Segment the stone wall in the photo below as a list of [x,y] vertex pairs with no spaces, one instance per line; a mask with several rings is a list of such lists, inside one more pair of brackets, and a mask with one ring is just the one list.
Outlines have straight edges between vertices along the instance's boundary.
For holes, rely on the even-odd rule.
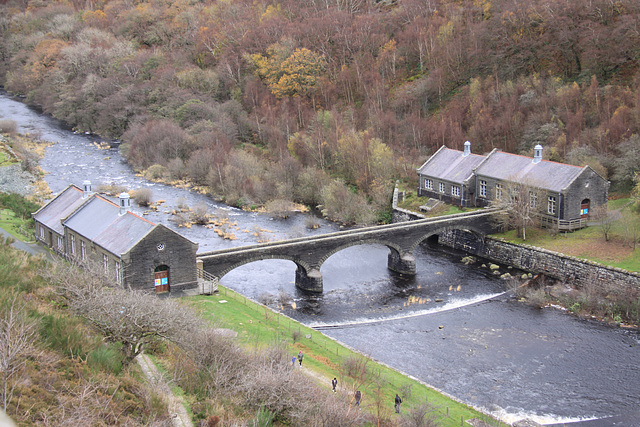
[[407,210],[398,207],[398,202],[399,192],[397,183],[393,193],[392,206],[392,223],[397,223],[415,220],[420,219],[425,219],[426,216]]
[[585,284],[594,282],[617,286],[632,286],[640,289],[640,274],[631,272],[621,269],[607,266],[594,262],[531,246],[514,244],[486,236],[482,241],[472,234],[457,229],[440,234],[439,243],[462,250],[474,255],[518,268],[533,273],[541,273],[579,287]]

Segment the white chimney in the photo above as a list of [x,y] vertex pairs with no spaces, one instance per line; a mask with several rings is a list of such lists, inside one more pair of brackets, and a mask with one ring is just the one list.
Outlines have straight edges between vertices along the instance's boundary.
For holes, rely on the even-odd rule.
[[543,147],[539,144],[537,144],[534,148],[534,155],[533,162],[534,164],[539,163],[542,159],[542,153]]
[[83,183],[83,199],[85,199],[89,197],[92,193],[91,182],[87,180],[86,179]]
[[119,195],[119,204],[120,208],[119,215],[123,215],[130,211],[131,209],[131,205],[130,196],[125,192],[124,192]]
[[471,144],[470,141],[466,141],[464,144],[464,148],[463,157],[465,157],[467,156],[471,153],[470,148]]

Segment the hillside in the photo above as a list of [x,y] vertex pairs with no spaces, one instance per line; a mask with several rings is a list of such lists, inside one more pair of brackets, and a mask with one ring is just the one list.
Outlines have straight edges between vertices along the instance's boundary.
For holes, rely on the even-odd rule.
[[634,0],[575,2],[556,0],[534,0],[524,3],[511,0],[407,0],[380,3],[372,0],[310,1],[139,1],[60,2],[4,0],[0,22],[0,84],[81,131],[124,140],[123,148],[131,165],[157,178],[191,180],[237,206],[263,204],[270,200],[298,201],[311,205],[322,204],[328,217],[347,223],[368,223],[387,219],[392,179],[415,180],[415,167],[442,144],[458,149],[468,139],[477,153],[497,148],[529,155],[533,146],[541,142],[549,159],[580,165],[588,164],[614,183],[614,189],[629,190],[640,160],[639,127],[640,4]]

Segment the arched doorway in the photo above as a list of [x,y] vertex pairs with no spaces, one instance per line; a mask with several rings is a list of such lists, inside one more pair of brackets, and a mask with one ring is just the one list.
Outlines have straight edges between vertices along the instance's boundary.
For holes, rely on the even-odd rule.
[[590,200],[588,199],[584,199],[581,203],[581,208],[580,210],[581,218],[587,218],[589,214],[590,204]]
[[170,291],[169,280],[169,267],[166,265],[161,265],[156,267],[154,271],[154,279],[155,289],[157,293],[168,292]]

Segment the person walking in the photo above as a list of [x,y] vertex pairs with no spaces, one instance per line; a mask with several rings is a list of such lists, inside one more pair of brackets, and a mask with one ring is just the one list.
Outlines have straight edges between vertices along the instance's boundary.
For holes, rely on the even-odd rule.
[[299,362],[299,365],[302,366],[302,364],[304,356],[302,352],[303,351],[299,351],[297,358]]
[[331,382],[332,384],[332,389],[335,394],[336,392],[337,380],[335,376]]
[[355,396],[356,406],[358,406],[359,407],[361,399],[361,394],[360,390],[358,390],[355,392]]
[[292,366],[295,366],[296,358],[295,354],[292,358]]
[[394,408],[395,406],[395,411],[396,413],[400,413],[400,409],[402,401],[402,400],[398,394],[396,394],[395,399],[395,403]]

